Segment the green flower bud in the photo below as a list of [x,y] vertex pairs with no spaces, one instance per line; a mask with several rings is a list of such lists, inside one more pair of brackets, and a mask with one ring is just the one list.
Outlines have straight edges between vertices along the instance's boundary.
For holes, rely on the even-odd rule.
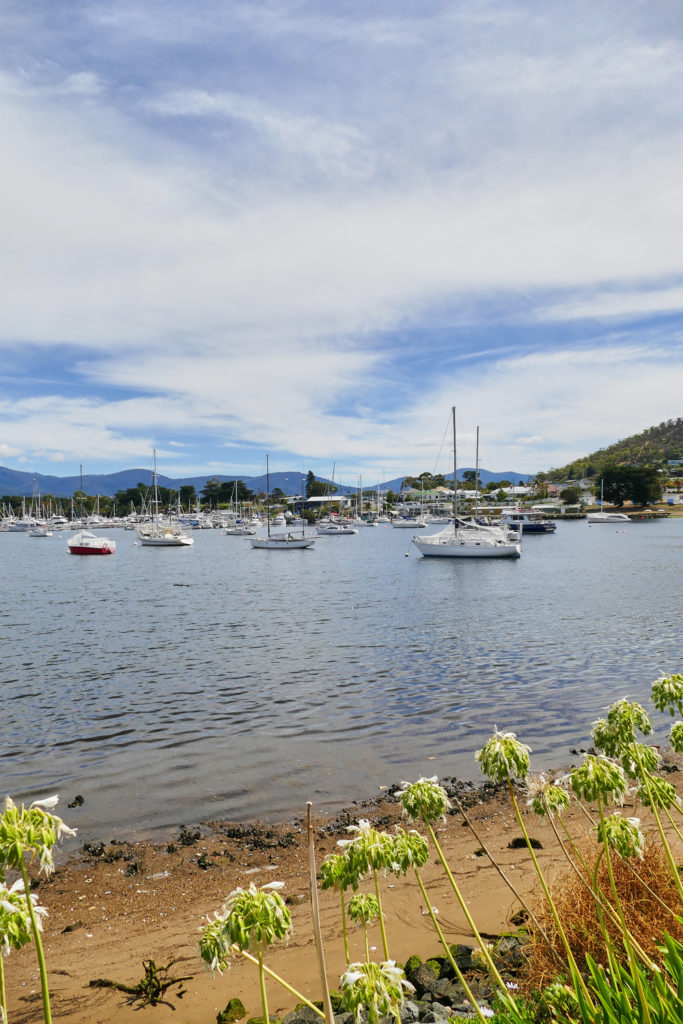
[[624,771],[632,778],[640,778],[643,772],[650,774],[658,770],[661,765],[661,756],[655,748],[639,743],[631,743],[623,748],[620,759]]
[[632,817],[624,819],[618,812],[600,820],[597,829],[598,841],[619,853],[621,857],[643,859],[644,837],[640,829],[640,819]]
[[673,750],[678,753],[683,753],[683,722],[677,722],[672,725],[670,732],[670,743]]
[[636,702],[631,702],[624,698],[608,708],[607,720],[609,724],[613,726],[622,744],[634,742],[636,731],[640,731],[643,735],[647,735],[651,732],[652,728],[649,718],[644,708]]
[[372,1020],[390,1013],[396,1015],[407,994],[415,990],[407,980],[402,970],[391,960],[381,964],[371,963],[351,963],[341,978],[342,1001],[345,1009],[354,1014],[356,1021],[360,1024],[364,1011],[368,1012]]
[[540,816],[562,814],[569,806],[570,798],[566,791],[556,783],[551,783],[543,773],[526,779],[527,805],[532,807],[535,813]]
[[641,782],[637,791],[639,799],[646,806],[653,806],[663,809],[669,809],[672,805],[680,806],[681,802],[674,787],[668,782],[656,776],[650,776],[645,780]]
[[349,917],[357,924],[366,924],[379,918],[379,906],[376,896],[369,894],[356,893],[349,901],[348,910]]
[[607,802],[622,803],[626,788],[626,781],[622,767],[614,761],[602,755],[587,755],[584,764],[573,769],[569,774],[571,787],[575,794],[589,802],[594,802],[600,799]]
[[663,676],[654,681],[652,685],[652,700],[658,710],[664,712],[668,710],[673,717],[676,709],[683,716],[683,675],[679,674]]
[[483,773],[489,777],[498,781],[504,781],[515,778],[525,778],[529,769],[530,762],[529,755],[531,748],[517,740],[515,733],[501,733],[496,727],[493,737],[474,755],[480,763]]
[[445,790],[437,784],[437,776],[429,778],[422,778],[411,784],[403,782],[404,789],[395,794],[400,798],[405,813],[413,820],[421,818],[428,822],[432,822],[443,816],[450,807],[450,803]]

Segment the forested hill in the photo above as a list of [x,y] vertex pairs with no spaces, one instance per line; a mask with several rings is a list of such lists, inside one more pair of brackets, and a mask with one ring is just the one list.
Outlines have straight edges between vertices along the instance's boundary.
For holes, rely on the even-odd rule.
[[547,479],[558,480],[578,479],[599,475],[606,465],[659,466],[668,460],[683,459],[683,418],[668,420],[597,451],[560,468],[551,469],[544,475]]

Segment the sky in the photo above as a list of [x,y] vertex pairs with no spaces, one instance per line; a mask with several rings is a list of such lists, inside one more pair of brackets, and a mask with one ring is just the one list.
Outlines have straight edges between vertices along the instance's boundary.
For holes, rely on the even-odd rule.
[[677,0],[345,0],[5,0],[0,25],[0,466],[46,474],[103,473],[150,465],[155,448],[160,472],[172,477],[209,473],[259,475],[268,455],[271,471],[309,471],[350,484],[380,482],[406,473],[447,472],[451,464],[450,409],[456,407],[459,465],[473,464],[478,426],[481,466],[492,471],[543,472],[682,413],[683,349],[683,13]]

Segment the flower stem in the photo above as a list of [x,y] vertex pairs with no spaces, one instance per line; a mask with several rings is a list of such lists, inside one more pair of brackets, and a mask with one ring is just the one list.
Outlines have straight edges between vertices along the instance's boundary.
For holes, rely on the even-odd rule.
[[514,789],[509,775],[507,779],[508,788],[512,804],[535,869],[545,895],[550,910],[565,950],[572,975],[574,983],[579,985],[585,998],[593,1011],[595,1008],[580,973],[546,881],[535,854],[515,796]]
[[[280,976],[263,963],[261,965],[264,973],[278,983],[297,999],[302,1002],[315,1012],[323,1020],[325,1020],[325,1014],[301,993],[290,985]],[[251,954],[244,950],[240,950],[241,955],[255,964],[259,965],[259,960]]]
[[4,972],[4,961],[2,952],[0,949],[0,1008],[2,1012],[2,1016],[3,1024],[7,1024],[8,1019],[7,1014],[6,994]]
[[373,871],[375,890],[379,911],[379,921],[382,941],[385,960],[389,960],[389,956],[388,945],[385,927],[383,911],[379,886],[379,881],[376,868],[373,867]]
[[456,962],[448,945],[438,922],[422,879],[417,868],[415,868],[415,875],[426,905],[433,923],[446,954],[458,978],[464,989],[468,999],[475,1010],[479,1020],[484,1021],[483,1015],[476,1000],[471,991],[468,984]]
[[347,968],[350,963],[350,957],[348,937],[348,932],[346,920],[346,916],[344,890],[340,889],[341,910],[343,939],[346,964]]
[[20,868],[24,883],[24,892],[31,923],[38,961],[43,1005],[44,1024],[51,1024],[52,1020],[45,957],[37,920],[34,909],[30,891],[30,881],[23,856],[20,861]]
[[263,1011],[263,1020],[264,1024],[269,1024],[269,1015],[265,982],[265,974],[263,968],[263,960],[261,951],[258,951],[257,958],[259,970],[259,976],[261,999]]
[[423,818],[430,835],[440,861],[444,869],[469,926],[481,950],[483,956],[496,982],[502,991],[506,991],[506,986],[491,956],[487,946],[479,932],[458,886],[451,872],[431,823],[427,818]]

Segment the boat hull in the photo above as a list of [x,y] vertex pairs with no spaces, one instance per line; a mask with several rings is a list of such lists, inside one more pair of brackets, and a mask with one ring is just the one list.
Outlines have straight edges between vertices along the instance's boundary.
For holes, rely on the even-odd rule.
[[483,540],[479,542],[471,541],[444,540],[436,542],[432,542],[427,538],[412,537],[412,542],[424,557],[459,558],[518,558],[522,555],[520,543],[494,542]]
[[306,549],[312,547],[316,538],[312,537],[294,537],[290,536],[276,537],[271,536],[262,538],[252,537],[251,540],[252,547],[260,549],[281,550]]

